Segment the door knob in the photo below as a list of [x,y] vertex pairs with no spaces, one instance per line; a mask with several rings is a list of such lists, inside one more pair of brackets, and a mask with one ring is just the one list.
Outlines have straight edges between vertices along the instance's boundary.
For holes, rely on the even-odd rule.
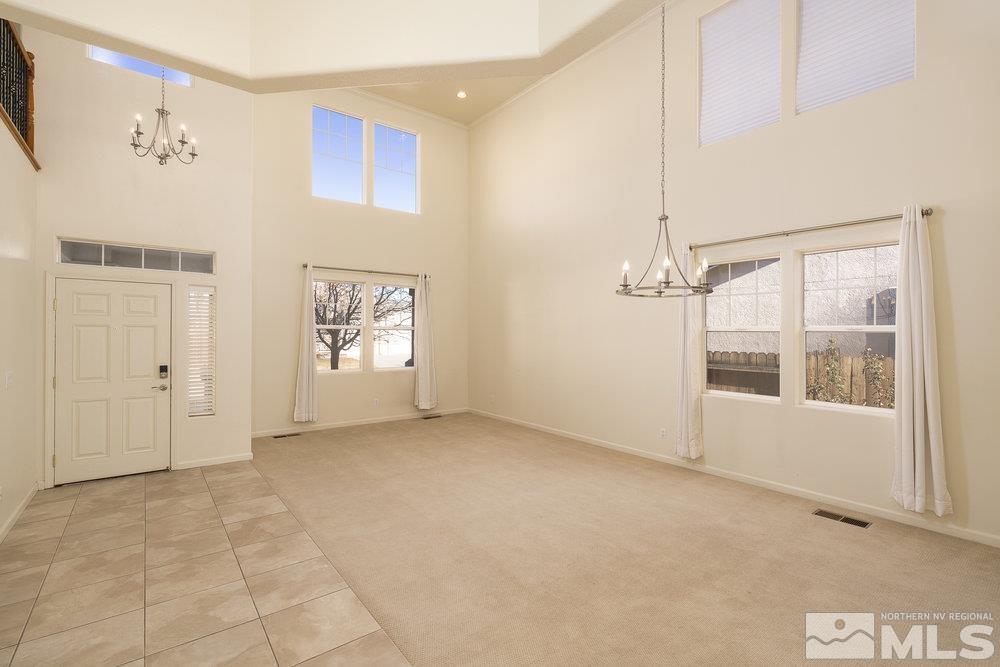
[[159,385],[151,387],[151,388],[160,390],[161,391],[167,391],[168,389],[168,385],[164,384]]

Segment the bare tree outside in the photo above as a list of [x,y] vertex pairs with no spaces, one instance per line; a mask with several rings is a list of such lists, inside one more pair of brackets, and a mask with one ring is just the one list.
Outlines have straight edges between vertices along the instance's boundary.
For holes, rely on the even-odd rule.
[[[314,311],[316,327],[316,341],[317,363],[320,367],[335,370],[347,367],[343,365],[345,361],[353,361],[349,355],[351,351],[360,352],[365,316],[365,283],[316,281],[314,285]],[[395,331],[381,329],[377,327],[412,327],[413,317],[413,289],[405,287],[377,285],[370,297],[375,327],[374,335],[375,341],[392,336]]]

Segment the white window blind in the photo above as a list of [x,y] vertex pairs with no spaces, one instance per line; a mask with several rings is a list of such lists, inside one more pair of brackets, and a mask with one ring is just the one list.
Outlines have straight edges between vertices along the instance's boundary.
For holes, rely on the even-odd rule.
[[700,19],[701,49],[701,92],[699,138],[701,145],[709,144],[757,127],[777,122],[780,117],[780,0],[734,0]]
[[864,93],[914,76],[915,58],[915,0],[800,0],[799,52],[797,68],[797,111],[802,112]]
[[216,294],[215,287],[191,286],[188,293],[188,385],[187,392],[189,416],[215,415],[216,377]]

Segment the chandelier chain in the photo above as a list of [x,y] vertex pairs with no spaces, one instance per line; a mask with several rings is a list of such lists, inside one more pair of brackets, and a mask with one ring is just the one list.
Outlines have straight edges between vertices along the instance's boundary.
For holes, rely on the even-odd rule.
[[665,60],[665,5],[661,5],[661,42],[660,46],[661,60],[661,169],[660,179],[661,191],[661,211],[665,216],[665,136],[665,81],[666,77]]

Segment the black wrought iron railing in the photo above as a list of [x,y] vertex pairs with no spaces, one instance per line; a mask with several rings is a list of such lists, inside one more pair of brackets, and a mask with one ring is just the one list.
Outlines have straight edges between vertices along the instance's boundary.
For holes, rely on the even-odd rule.
[[5,19],[0,19],[0,107],[2,111],[0,116],[18,140],[28,157],[37,168],[37,163],[34,157],[34,100],[33,96],[34,62],[33,55],[26,50],[13,24]]

